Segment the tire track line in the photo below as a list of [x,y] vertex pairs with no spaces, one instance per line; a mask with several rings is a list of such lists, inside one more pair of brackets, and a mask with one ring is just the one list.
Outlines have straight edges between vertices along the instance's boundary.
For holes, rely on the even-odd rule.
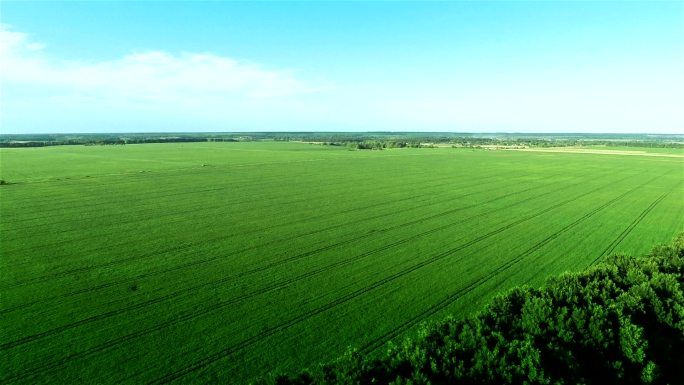
[[[237,187],[241,187],[245,185],[239,183],[239,181],[233,181],[231,186],[215,189],[209,189],[203,192],[212,191],[220,191]],[[131,197],[127,196],[125,198],[118,201],[110,201],[99,203],[98,204],[126,203],[130,202]],[[267,182],[255,183],[247,188],[253,188],[257,186],[273,185],[271,181]],[[83,199],[73,200],[80,204],[76,207],[70,207],[73,208],[83,208]],[[178,193],[169,194],[167,196],[172,196],[195,193],[193,192],[182,192]],[[38,217],[28,219],[30,220],[43,220],[47,217],[44,215]],[[54,206],[54,199],[50,198],[47,206],[52,207]],[[161,195],[159,196],[153,196],[149,199],[154,200],[167,195]],[[349,183],[348,181],[344,181],[337,184],[344,185]],[[54,211],[62,211],[64,207],[61,207]],[[458,175],[461,177],[469,177],[469,175]],[[430,175],[430,173],[424,173],[420,175]],[[307,174],[307,176],[314,176],[314,174]],[[173,189],[170,191],[177,191],[180,189]],[[452,178],[455,176],[448,176],[446,178]],[[101,188],[92,190],[100,191]],[[89,207],[93,206],[91,203]],[[559,167],[553,167],[557,169]],[[485,170],[479,170],[480,172]],[[358,178],[362,179],[364,178],[360,177]],[[35,208],[35,205],[31,206]],[[32,228],[31,226],[26,228]]]
[[582,197],[586,196],[606,187],[602,186],[572,198],[550,206],[534,214],[527,216],[474,239],[459,246],[439,254],[377,281],[370,285],[347,294],[320,307],[310,310],[276,326],[271,327],[232,346],[204,357],[182,368],[150,381],[148,384],[165,384],[176,380],[188,374],[201,369],[234,353],[290,327],[305,321],[310,318],[363,295],[386,284],[447,257],[452,254],[507,230],[511,228],[548,212]]
[[420,322],[434,315],[452,304],[459,299],[488,281],[502,273],[521,261],[526,257],[535,252],[571,229],[632,193],[660,177],[656,177],[643,184],[629,190],[601,205],[595,208],[576,220],[550,235],[491,272],[471,282],[466,286],[459,289],[434,305],[408,320],[395,329],[391,330],[367,343],[361,348],[361,352],[365,353],[369,353],[383,346],[389,341],[397,337],[401,334],[410,329]]
[[[165,301],[183,294],[190,294],[200,288],[204,288],[211,285],[224,283],[239,277],[235,276],[230,276],[219,280],[205,283],[159,297],[122,308],[116,309],[42,332],[4,343],[0,346],[0,350],[9,349],[71,329],[93,322],[98,321]],[[308,272],[297,277],[284,280],[277,284],[265,287],[250,295],[244,299],[285,287],[293,283],[334,268],[352,263],[360,259],[396,246],[413,241],[418,238],[449,228],[468,220],[488,214],[499,212],[502,208],[497,208],[486,213],[476,215],[467,219],[441,226],[377,248],[347,259]],[[416,224],[441,215],[441,213],[415,220],[389,228],[385,232]],[[515,206],[540,197],[554,193],[560,189],[548,191],[544,193],[512,204],[504,208]],[[318,251],[299,254],[290,260],[303,258],[314,254]],[[452,212],[461,211],[479,205],[479,204],[448,210]],[[519,194],[519,191],[500,196],[494,200],[504,199],[506,197]],[[530,191],[544,186],[528,188],[522,191]],[[375,235],[375,232],[361,236],[365,238]],[[253,269],[250,273],[262,271],[267,269]],[[321,251],[328,249],[328,247],[323,247]],[[273,263],[269,268],[277,265]]]
[[[34,282],[43,282],[51,279],[60,278],[71,274],[107,267],[173,251],[177,251],[195,246],[201,243],[221,241],[231,238],[240,237],[251,234],[268,231],[282,227],[287,227],[293,224],[302,224],[301,220],[286,222],[260,229],[254,229],[239,233],[233,233],[227,237],[223,235],[201,242],[194,242],[186,244],[182,247],[172,246],[160,251],[158,250],[152,253],[125,258],[96,265],[85,266],[80,268],[56,272],[28,279],[13,285],[6,285],[0,286],[0,288],[5,289],[25,285]],[[328,218],[336,216],[383,206],[385,205],[414,200],[416,197],[410,196],[391,201],[380,202],[361,207],[356,207],[330,214],[321,214],[307,218],[307,222],[324,218]],[[299,234],[298,237],[314,234],[323,231],[339,227],[340,226],[333,226],[308,233]],[[360,221],[366,221],[386,216],[390,216],[394,213],[386,213],[377,216],[361,218]],[[122,243],[124,244],[110,245],[103,246],[99,249],[108,249],[112,247],[118,247],[125,246],[131,243]],[[451,185],[450,181],[431,187],[436,188]],[[447,202],[455,197],[451,197],[446,199],[434,202],[437,204]],[[427,201],[434,198],[436,195],[432,195],[419,201]],[[490,183],[483,182],[469,187],[486,185]],[[454,192],[452,190],[436,196],[446,195]],[[495,178],[496,175],[480,179],[482,180]],[[246,250],[242,250],[234,253],[242,252],[252,250],[253,248]],[[461,195],[456,198],[461,198],[467,195]],[[457,186],[462,188],[467,186]],[[92,251],[98,251],[98,249]]]
[[[269,162],[257,164],[228,164],[212,166],[208,168],[200,167],[187,167],[171,169],[167,169],[145,170],[147,167],[140,167],[146,172],[141,175],[138,171],[134,171],[118,173],[102,174],[89,177],[83,177],[65,176],[58,179],[47,179],[39,183],[51,184],[67,180],[70,187],[83,181],[98,181],[96,182],[108,181],[103,183],[99,183],[97,187],[79,190],[79,191],[92,192],[114,185],[119,186],[123,184],[119,181],[115,182],[109,182],[114,177],[120,177],[130,181],[130,176],[138,179],[143,177],[146,182],[152,179],[172,179],[177,178],[179,172],[191,172],[193,176],[202,171],[207,174],[216,173],[230,173],[245,166],[256,165],[281,165],[287,163],[296,163],[294,162]],[[270,170],[274,174],[267,177],[282,177],[284,179],[289,179],[281,173],[281,170]],[[263,177],[256,177],[248,178],[253,175],[247,174],[247,181],[262,181]],[[33,205],[34,201],[31,197],[25,199],[17,200],[17,203],[29,202]],[[302,175],[309,176],[314,176],[319,174],[319,172],[313,171]],[[46,189],[42,190],[56,190],[52,192],[62,192],[65,190],[60,188]],[[29,181],[17,182],[17,184],[33,184],[34,182]],[[69,200],[68,203],[76,203],[80,200]],[[70,191],[62,195],[72,196]],[[127,182],[122,185],[132,184],[136,182]],[[349,160],[337,158],[336,160]],[[60,187],[65,185],[60,183]],[[130,197],[135,197],[135,194]]]
[[590,267],[595,264],[605,256],[613,252],[613,251],[631,232],[652,210],[674,190],[670,190],[662,195],[654,201],[641,212],[623,231],[619,234],[617,238],[612,241],[602,252],[602,253],[589,264]]
[[[152,171],[148,174],[140,175],[136,172],[121,174],[109,174],[102,176],[74,179],[69,179],[69,182],[90,181],[100,181],[105,179],[112,175],[118,175],[125,176],[127,181],[134,177],[137,179],[144,178],[142,182],[148,182],[152,179],[174,179],[179,176],[170,172],[185,171],[195,171],[191,176],[195,176],[199,173],[203,174],[219,174],[234,171],[230,164],[225,166],[213,166],[208,169],[196,167],[168,170],[158,170]],[[272,174],[264,175],[262,170],[260,177],[255,177],[249,178],[251,174],[240,175],[246,179],[231,180],[230,183],[238,186],[243,186],[245,182],[258,182],[250,184],[250,187],[270,185],[272,181],[264,181],[264,177],[271,178],[278,178],[290,181],[291,178],[284,176],[280,170],[271,170]],[[123,186],[134,186],[141,182],[139,179],[131,182],[123,182],[119,181],[108,183],[101,183],[86,189],[79,185],[79,192],[91,193],[100,191],[108,186],[114,185],[118,187]],[[78,199],[64,200],[60,202],[69,203],[78,203],[72,207],[79,209],[83,207],[83,198]],[[50,207],[54,207],[54,201],[60,197],[51,195],[50,198],[39,202],[46,202],[41,206]],[[36,207],[36,200],[33,198],[15,199],[15,203],[29,202],[31,207]],[[133,193],[125,196],[117,203],[129,203],[131,198],[139,198],[139,194]],[[367,175],[354,175],[360,180],[364,180],[373,175],[375,172],[372,168]],[[54,188],[52,192],[61,192],[66,196],[73,196],[73,191],[70,190],[64,194],[64,188]],[[304,177],[320,176],[320,171],[299,174]],[[96,201],[95,206],[101,200],[96,197],[88,197],[92,200]],[[177,191],[180,189],[167,189],[166,192],[171,191]],[[42,215],[33,219],[42,219],[46,217]],[[424,172],[419,175],[429,175],[432,173]],[[74,183],[67,185],[70,187],[76,187]],[[343,160],[348,161],[348,159],[343,159],[339,158],[335,160]],[[341,186],[349,181],[341,182]],[[466,177],[469,175],[461,175],[461,177]],[[193,186],[189,182],[187,186]],[[46,191],[46,193],[51,193],[51,191]],[[41,212],[46,212],[46,210],[41,210]],[[334,182],[338,179],[332,179]],[[87,206],[93,206],[93,203]],[[276,165],[277,163],[269,163]]]
[[[231,193],[237,193],[243,190],[249,191],[260,186],[272,186],[272,182],[266,182],[244,188],[238,184],[239,189],[235,189],[236,186],[230,186],[200,190],[184,191],[177,193],[149,197],[145,196],[145,200],[154,201],[160,198],[174,197],[199,193],[213,192],[231,190]],[[207,206],[201,202],[191,209],[180,213],[203,211],[209,211],[244,201],[244,197],[238,197],[213,206]],[[349,184],[347,180],[336,183],[318,185],[316,189],[307,188],[307,192],[312,192],[322,193],[322,197],[331,189]],[[75,222],[72,219],[68,220],[30,225],[23,227],[12,227],[11,231],[26,230],[36,231],[36,227],[47,226],[53,226]],[[43,220],[53,217],[64,217],[64,211],[71,209],[78,209],[79,207],[61,207],[55,210],[61,212],[53,216],[41,216],[13,222],[20,223],[35,220]],[[88,205],[88,207],[103,205],[112,205],[128,203],[131,198],[120,200],[109,200],[96,205]],[[87,217],[92,221],[110,217],[114,215],[126,214],[128,209],[95,217]],[[310,197],[291,201],[273,203],[265,207],[272,207],[307,201]],[[157,209],[136,210],[136,214],[157,214]],[[61,244],[75,242],[75,239],[70,239],[63,242],[53,244],[36,246],[35,248],[40,248],[54,246]],[[262,197],[270,197],[271,191],[256,195],[250,195],[250,201]],[[383,190],[383,186],[362,191],[370,194]],[[173,212],[154,216],[151,220],[178,214]],[[102,213],[102,209],[85,212],[79,209],[79,214],[87,215],[92,212]],[[109,226],[124,223],[134,223],[129,220],[114,222],[108,222]],[[307,187],[307,182],[292,184],[291,187]],[[56,233],[61,234],[79,231],[77,229],[67,229]],[[438,181],[453,180],[453,175],[438,179]],[[29,248],[20,248],[15,251],[29,251]],[[395,192],[402,191],[400,186],[396,186]],[[84,208],[82,200],[80,208]]]
[[[444,258],[449,255],[479,242],[535,217],[539,216],[555,208],[606,187],[602,186],[573,198],[562,202],[529,216],[518,220],[448,251],[440,254],[380,280],[369,286],[362,288],[335,300],[320,308],[312,310],[285,323],[266,330],[240,343],[229,349],[250,345],[252,340],[256,341],[276,333],[281,330],[304,320],[308,318],[359,296],[387,283]],[[117,343],[113,341],[94,347],[84,352],[76,353],[58,361],[52,365],[35,368],[6,380],[13,380],[28,377],[32,378],[43,372],[52,370],[62,366],[71,361],[85,355],[92,355],[132,339],[136,338],[149,333],[146,331],[140,331],[120,338],[121,342]],[[203,315],[241,300],[278,289],[295,282],[292,278],[271,287],[263,288],[251,293],[228,301],[208,309],[204,309],[197,315],[186,315],[185,318],[190,319]],[[559,189],[550,191],[542,195],[550,194],[568,187],[564,186]],[[539,197],[535,196],[516,203],[520,204]],[[414,238],[410,237],[408,239],[397,242],[397,244],[411,241]],[[311,276],[313,272],[309,272],[297,280]],[[487,213],[498,212],[502,208],[498,208]],[[335,265],[348,262],[339,260]],[[320,268],[316,273],[328,269]],[[4,344],[0,349],[4,349],[8,344]],[[378,249],[387,250],[386,246]],[[60,332],[65,331],[61,329],[54,332]],[[368,254],[372,252],[367,252],[362,254]],[[359,259],[358,255],[355,259]]]
[[[273,184],[272,178],[284,179],[291,183],[291,178],[283,177],[283,173],[276,170],[272,175],[263,175],[259,178],[255,178],[247,179],[248,182],[253,182],[248,185],[241,180],[229,180],[230,185],[222,188],[214,189],[210,189],[210,191],[218,191],[239,187],[237,188],[247,189],[262,186],[268,186]],[[80,198],[67,201],[63,200],[60,203],[77,203],[73,206],[67,206],[63,205],[57,209],[53,210],[41,210],[41,215],[39,216],[26,219],[27,220],[42,220],[47,217],[44,213],[55,211],[60,211],[65,208],[70,209],[82,209],[84,204],[84,199]],[[92,207],[105,204],[118,203],[124,204],[129,203],[132,198],[140,198],[138,193],[132,193],[124,196],[116,195],[120,199],[103,202],[97,197],[87,197],[96,202],[88,204],[88,207]],[[197,191],[182,192],[182,189],[176,188],[163,190],[162,192],[172,192],[166,195],[146,196],[152,201],[162,197],[190,194],[196,193]],[[110,185],[115,185],[119,188],[123,183],[103,183],[87,189],[79,188],[78,192],[92,193],[101,191]],[[46,203],[37,207],[44,207],[53,208],[56,197],[50,196],[50,198],[37,203],[45,202]],[[344,185],[349,183],[348,179],[340,181],[339,178],[331,178],[329,185]],[[353,177],[363,181],[374,174],[372,170],[365,174],[361,175],[355,174]],[[149,182],[153,174],[145,175],[145,180],[126,183],[123,184],[134,186],[142,182]],[[320,176],[320,172],[312,172],[300,174],[300,177],[315,177]],[[302,182],[295,182],[296,185],[304,187],[308,185],[306,181]],[[32,207],[36,207],[36,203],[35,199],[28,199]],[[172,179],[177,178],[177,175],[164,176],[165,179]],[[186,183],[185,188],[192,187],[193,183]],[[203,174],[207,174],[212,175],[212,171],[216,173],[213,167],[212,170]],[[430,172],[424,172],[418,175],[430,175]],[[84,180],[93,180],[96,178],[84,178]],[[73,192],[69,191],[67,195],[71,196]]]
[[[152,219],[155,220],[162,217],[198,212],[207,211],[207,214],[199,218],[204,218],[214,216],[212,210],[224,207],[229,204],[244,202],[244,198],[237,198],[230,201],[225,201],[218,205],[213,206],[199,205],[200,210],[195,209],[189,210],[179,213],[176,212],[167,214],[158,215],[153,218],[146,218],[146,220]],[[15,249],[10,251],[17,253],[20,252],[27,252],[36,249],[42,249],[48,247],[58,246],[75,242],[75,239],[69,239],[62,241],[53,243],[48,245],[42,244],[29,247]],[[452,184],[454,179],[451,175],[437,180],[439,183],[429,186],[425,186],[425,188],[438,188]],[[309,201],[312,198],[307,198],[299,199],[289,202],[275,202],[265,207],[274,207],[285,204]],[[372,194],[383,190],[385,187],[382,186],[364,191],[364,193]],[[326,185],[321,188],[321,192],[325,193],[331,189],[331,185]],[[137,222],[126,219],[125,221],[116,222],[113,224],[119,224],[124,223],[133,224]],[[476,181],[498,177],[494,174],[486,177],[476,179]],[[238,215],[251,211],[248,209],[235,213],[231,213],[231,215]],[[96,251],[102,249],[107,249],[118,245],[109,245],[99,249],[91,250]],[[58,233],[74,232],[78,230],[66,230]],[[396,190],[391,191],[396,192],[403,191],[399,185]],[[455,187],[466,187],[468,184],[459,184]],[[152,214],[156,210],[147,210]],[[70,220],[62,223],[70,223],[74,220]],[[325,197],[324,193],[321,197]],[[183,220],[180,217],[179,221]],[[49,224],[54,226],[54,223]],[[342,185],[349,183],[346,182]],[[30,227],[32,230],[36,230]],[[524,177],[525,175],[519,176]]]
[[[160,251],[120,259],[95,265],[91,265],[65,271],[56,272],[32,278],[10,285],[4,285],[0,286],[3,290],[38,282],[43,282],[64,277],[73,274],[108,267],[152,257],[170,252],[177,252],[188,249],[203,243],[224,241],[228,239],[258,233],[302,223],[302,220],[292,222],[286,222],[260,229],[254,229],[239,233],[234,233],[227,236],[222,235],[199,242],[191,242],[181,246],[172,246]],[[378,215],[361,218],[353,224],[347,223],[334,225],[297,235],[288,239],[276,239],[244,249],[232,252],[226,255],[192,262],[204,263],[250,251],[266,246],[331,230],[389,216],[396,215],[390,211]],[[358,208],[353,208],[332,214],[332,216],[351,213],[385,205],[385,201],[375,204]],[[466,194],[462,194],[456,197],[451,196],[432,203],[431,206],[481,193],[477,191]],[[308,221],[324,218],[330,218],[331,214],[322,214],[313,217],[309,217]],[[396,203],[404,201],[416,201],[415,197],[406,197],[389,203]],[[435,196],[430,196],[417,201],[422,202],[431,200]],[[125,246],[127,244],[102,246],[105,248]],[[126,279],[126,282],[141,278],[140,275],[135,277]],[[488,181],[468,187],[488,185]],[[439,214],[428,219],[453,211],[443,211]],[[443,195],[454,193],[451,191]],[[490,179],[495,177],[493,176],[484,179]],[[448,181],[443,185],[449,185]]]
[[[260,186],[266,186],[272,183],[263,179],[248,180],[255,183],[246,184],[240,180],[230,180],[226,182],[231,184],[225,187],[202,190],[182,191],[193,186],[191,183],[179,187],[162,190],[155,190],[161,195],[148,195],[144,196],[151,201],[161,198],[192,194],[210,191],[221,191],[237,187],[243,189],[257,188]],[[119,199],[102,202],[98,197],[89,196],[90,200],[95,201],[95,203],[88,203],[87,207],[95,207],[112,203],[121,204],[130,203],[131,199],[140,199],[139,192],[123,195],[116,195]],[[85,189],[78,189],[77,192],[82,193],[97,193],[107,189],[107,186],[114,185],[120,187],[123,185],[129,185],[133,188],[141,183],[148,183],[150,179],[148,175],[146,180],[123,183],[100,184],[96,187]],[[82,209],[84,204],[84,198],[79,198],[66,201],[60,201],[60,203],[77,203],[73,206],[63,205],[56,209],[50,210],[41,210],[41,212],[54,212],[61,211],[65,209]],[[34,200],[30,200],[32,208],[55,207],[54,202],[57,197],[50,196],[44,201],[40,201],[37,203],[46,203],[42,205],[36,205]],[[36,217],[26,218],[25,221],[34,220],[41,220],[52,216],[41,215]],[[314,172],[302,175],[304,177],[317,176]],[[267,176],[267,178],[277,177],[280,175],[276,174]],[[178,178],[174,174],[170,179]],[[73,194],[73,190],[69,190],[69,194]],[[97,213],[97,210],[92,211]]]

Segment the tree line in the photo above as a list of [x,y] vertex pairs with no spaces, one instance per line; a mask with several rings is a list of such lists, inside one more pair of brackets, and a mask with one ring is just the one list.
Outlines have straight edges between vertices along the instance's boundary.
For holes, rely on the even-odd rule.
[[194,137],[153,137],[147,138],[143,137],[125,138],[114,138],[84,137],[86,138],[57,140],[14,140],[0,141],[0,147],[40,147],[66,145],[83,145],[87,146],[98,145],[118,145],[135,144],[158,143],[172,143],[195,142],[209,142],[213,141],[230,142],[236,142],[237,140],[230,138],[216,138]]
[[620,135],[594,134],[537,134],[533,135],[493,134],[369,132],[360,133],[316,132],[254,132],[248,133],[137,133],[115,134],[6,134],[0,135],[0,147],[36,147],[62,145],[117,145],[151,143],[198,142],[217,141],[229,142],[242,141],[295,141],[315,143],[332,146],[343,146],[354,149],[372,149],[376,150],[388,148],[421,147],[430,147],[436,144],[449,144],[456,147],[507,146],[544,147],[573,146],[592,146],[596,145],[611,146],[684,148],[684,136],[672,135],[655,136],[630,134]]

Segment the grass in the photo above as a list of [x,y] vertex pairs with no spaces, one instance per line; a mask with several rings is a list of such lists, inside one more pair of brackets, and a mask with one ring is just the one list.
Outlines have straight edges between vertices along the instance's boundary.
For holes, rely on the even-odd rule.
[[684,229],[683,161],[679,159],[604,155],[465,150],[448,148],[359,151],[297,143],[259,142],[255,143],[208,143],[111,146],[67,146],[0,150],[0,178],[11,184],[0,187],[0,259],[2,306],[0,310],[1,383],[88,383],[245,382],[268,371],[295,370],[337,357],[351,344],[369,352],[415,328],[422,321],[450,313],[463,316],[480,307],[497,292],[522,283],[537,285],[558,272],[582,269],[613,253],[641,254]]

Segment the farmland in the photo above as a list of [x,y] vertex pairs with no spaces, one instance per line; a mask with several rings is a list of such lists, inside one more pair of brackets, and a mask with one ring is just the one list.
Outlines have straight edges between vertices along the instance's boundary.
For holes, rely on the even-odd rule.
[[683,158],[434,148],[351,151],[345,148],[297,143],[255,142],[215,143],[206,142],[107,146],[66,146],[2,149],[0,178],[8,183],[0,187],[0,294],[0,383],[169,383],[244,382],[271,371],[294,370],[337,357],[352,345],[368,353],[413,330],[422,322],[449,314],[466,315],[488,301],[493,294],[519,284],[538,285],[551,274],[585,268],[609,253],[640,254],[684,230],[684,163]]

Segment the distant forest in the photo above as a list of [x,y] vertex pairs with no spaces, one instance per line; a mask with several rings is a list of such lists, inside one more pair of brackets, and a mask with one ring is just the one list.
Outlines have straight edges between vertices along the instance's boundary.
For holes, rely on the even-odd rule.
[[684,148],[684,135],[611,134],[516,134],[504,133],[496,134],[450,133],[375,132],[357,133],[328,132],[252,132],[248,133],[138,133],[116,134],[6,134],[0,135],[0,147],[37,147],[61,145],[118,145],[152,143],[203,142],[270,141],[291,141],[310,142],[323,145],[342,146],[354,149],[375,149],[413,147],[432,147],[436,145],[451,145],[455,147],[508,146],[543,147],[576,146],[590,146],[594,145],[613,146],[676,148]]
[[467,319],[446,318],[443,322],[421,327],[417,337],[389,347],[384,353],[374,356],[352,349],[339,360],[289,376],[283,375],[262,379],[262,383],[273,384],[551,384],[684,384],[684,257],[684,233],[670,245],[657,247],[649,255],[641,257],[615,256],[580,273],[567,273],[552,279],[542,288],[518,287],[497,298],[481,312]]

